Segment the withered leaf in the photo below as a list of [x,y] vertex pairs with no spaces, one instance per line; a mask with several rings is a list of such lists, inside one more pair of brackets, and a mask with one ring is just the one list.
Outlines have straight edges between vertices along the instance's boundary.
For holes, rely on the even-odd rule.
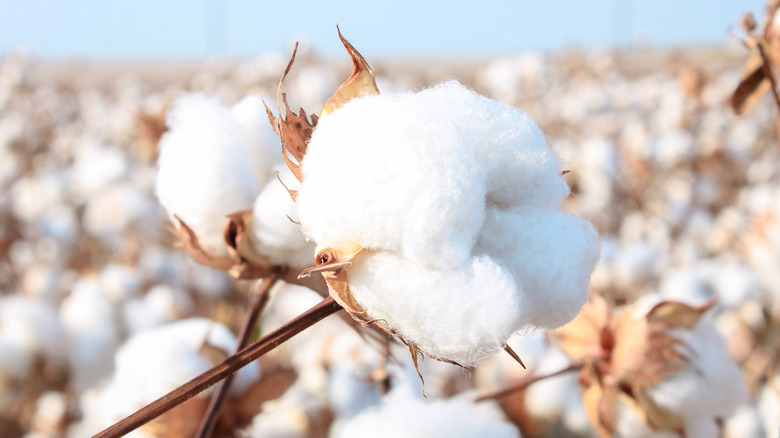
[[176,235],[186,251],[197,263],[220,270],[228,270],[233,263],[228,257],[216,257],[211,255],[202,249],[193,230],[177,216],[174,215],[172,219],[174,226],[172,230],[173,234]]
[[650,322],[661,322],[667,324],[672,327],[690,329],[694,327],[705,313],[714,306],[717,300],[713,299],[698,307],[690,306],[679,302],[669,301],[663,301],[652,308],[648,313],[647,317]]
[[[285,94],[281,92],[282,85],[293,64],[297,51],[297,43],[290,60],[279,82],[277,92],[277,101],[278,119],[264,103],[267,115],[274,131],[281,141],[283,157],[288,167],[299,181],[303,180],[301,169],[301,163],[306,153],[308,143],[317,124],[318,118],[315,114],[309,118],[304,110],[300,109],[297,115],[290,110]],[[285,108],[285,114],[282,118],[282,101]]]
[[771,83],[764,72],[764,62],[763,58],[758,50],[754,50],[749,57],[743,70],[741,77],[741,81],[729,99],[729,104],[735,113],[740,115],[745,113],[751,109],[767,92],[771,90]]
[[353,65],[353,71],[350,77],[341,85],[330,99],[326,102],[321,111],[320,116],[322,117],[335,111],[351,100],[363,96],[380,94],[371,68],[364,58],[343,36],[337,26],[339,38],[347,50],[351,58]]
[[601,356],[603,348],[602,337],[610,334],[605,333],[610,317],[610,309],[605,300],[597,294],[592,294],[581,312],[574,320],[554,331],[550,335],[567,355],[574,361],[580,361]]

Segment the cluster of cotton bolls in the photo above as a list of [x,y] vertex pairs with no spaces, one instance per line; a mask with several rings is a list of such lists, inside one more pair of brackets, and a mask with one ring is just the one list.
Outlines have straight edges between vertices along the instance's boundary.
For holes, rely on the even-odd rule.
[[[18,54],[0,58],[0,189],[7,195],[0,198],[0,436],[90,436],[230,354],[244,313],[246,283],[192,261],[169,230],[172,218],[190,227],[204,251],[216,258],[229,257],[222,233],[226,215],[251,210],[251,245],[271,263],[301,269],[314,263],[314,243],[305,241],[303,230],[321,247],[355,240],[367,249],[349,268],[351,292],[377,317],[428,352],[477,367],[472,374],[456,366],[427,359],[419,363],[426,399],[406,347],[375,340],[336,315],[299,335],[239,374],[221,427],[238,436],[353,436],[381,431],[406,435],[489,436],[593,436],[575,372],[545,379],[499,402],[473,402],[479,394],[500,390],[527,377],[554,373],[571,365],[563,351],[539,332],[513,337],[507,343],[526,362],[527,371],[504,353],[490,357],[519,327],[555,327],[577,313],[567,298],[539,304],[529,292],[573,281],[543,268],[581,252],[567,243],[568,234],[541,232],[556,223],[579,236],[592,233],[559,207],[593,223],[600,235],[601,253],[590,287],[613,303],[628,303],[650,293],[697,305],[717,296],[719,302],[709,315],[747,380],[750,397],[731,414],[716,407],[726,437],[776,436],[780,414],[775,342],[780,312],[780,210],[780,151],[774,138],[776,110],[765,100],[747,116],[735,117],[723,104],[737,83],[743,55],[724,50],[713,54],[619,53],[523,54],[474,65],[398,67],[375,65],[382,94],[346,106],[319,121],[299,188],[285,166],[259,96],[274,96],[286,57],[274,54],[230,65],[214,61],[170,72],[140,68],[117,77],[98,69],[70,72],[63,66]],[[501,291],[546,310],[519,316],[473,297],[474,337],[502,332],[484,352],[464,349],[453,334],[431,340],[402,327],[445,321],[418,292],[420,288]],[[290,104],[314,114],[343,79],[341,66],[301,53],[285,85]],[[307,288],[279,283],[260,321],[259,332],[267,334],[322,299]],[[387,167],[360,167],[366,137],[392,143],[401,137],[403,142],[382,152]],[[533,142],[526,153],[507,159],[513,135],[501,122],[516,118]],[[171,416],[191,425],[200,421],[209,392]],[[436,85],[444,78],[457,78],[471,89],[528,113],[530,118],[450,82],[418,93],[392,94]],[[161,421],[139,430],[139,436],[170,436],[177,424]],[[491,144],[456,140],[494,130],[507,135]],[[441,150],[428,151],[413,147],[421,137],[444,136]],[[694,350],[709,351],[697,342],[717,344],[720,338],[711,332],[686,338]],[[552,247],[536,254],[507,247],[508,236],[523,237],[524,247]],[[404,314],[413,321],[393,321],[385,304],[420,310]],[[152,119],[169,129],[159,137],[142,128]],[[387,289],[401,298],[388,304],[370,294]],[[699,77],[696,87],[681,87],[680,71]],[[465,204],[474,215],[464,218],[448,212]],[[299,193],[298,211],[280,180]],[[423,198],[444,188],[442,205]],[[417,166],[423,179],[409,179],[404,169]],[[459,121],[439,131],[437,116]],[[427,97],[438,103],[427,109],[412,101]],[[344,128],[353,115],[364,122]],[[410,110],[398,115],[392,105]]]

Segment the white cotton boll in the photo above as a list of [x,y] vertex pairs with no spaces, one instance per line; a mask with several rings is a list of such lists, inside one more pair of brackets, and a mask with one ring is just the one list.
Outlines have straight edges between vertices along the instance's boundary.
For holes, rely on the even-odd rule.
[[107,186],[119,180],[128,172],[129,164],[128,159],[124,152],[114,147],[94,145],[78,150],[74,158],[74,163],[70,170],[70,179],[71,189],[79,199],[86,199],[94,195]]
[[351,290],[358,302],[366,308],[370,317],[382,321],[427,353],[452,360],[465,366],[469,366],[499,350],[510,336],[522,326],[519,292],[508,272],[488,257],[475,257],[463,265],[439,269],[427,268],[387,252],[368,253],[356,259],[348,271]]
[[82,278],[73,287],[71,294],[63,301],[59,311],[61,319],[65,328],[67,339],[68,357],[72,374],[71,383],[77,388],[82,390],[92,386],[111,373],[112,367],[111,360],[115,349],[119,341],[119,335],[115,320],[113,304],[104,294],[97,280],[92,278]]
[[524,320],[530,325],[552,329],[568,322],[578,313],[587,300],[589,277],[599,256],[597,233],[590,223],[558,211],[528,207],[506,211],[490,208],[476,248],[477,253],[483,252],[494,258],[509,270],[522,293],[521,308]]
[[664,271],[663,276],[660,280],[658,290],[666,299],[684,302],[701,304],[711,298],[713,294],[706,279],[699,270],[691,268],[672,268]]
[[693,157],[695,153],[695,138],[690,132],[682,130],[669,130],[662,131],[658,137],[652,142],[652,155],[656,165],[660,166],[668,169]]
[[269,403],[264,404],[262,412],[254,417],[252,421],[252,425],[244,432],[246,438],[304,438],[308,436],[309,421],[307,416],[301,407],[289,404],[285,405],[275,405],[267,406]]
[[726,418],[723,428],[723,434],[724,438],[749,438],[768,437],[763,427],[758,409],[753,403],[745,404],[739,407],[732,416]]
[[256,183],[261,184],[273,176],[271,172],[275,165],[282,163],[281,145],[269,122],[262,97],[257,95],[250,95],[245,97],[230,108],[232,115],[244,130],[245,134],[250,141],[246,143],[248,147],[247,156],[251,161]]
[[[570,393],[579,394],[576,373],[566,373],[561,375],[544,379],[534,383],[528,387],[524,402],[527,410],[532,416],[551,421],[557,421],[562,415]],[[551,346],[541,359],[539,365],[534,371],[534,375],[542,375],[555,372],[565,368],[570,365],[570,359],[558,347]]]
[[[308,242],[299,225],[293,222],[298,217],[296,206],[287,190],[274,175],[266,184],[254,203],[251,240],[256,251],[269,258],[273,264],[291,267],[295,269],[301,269],[314,265],[315,247],[314,242]],[[294,178],[289,170],[280,173],[285,184],[292,182]]]
[[[214,365],[208,358],[200,353],[201,349],[205,344],[223,351],[228,355],[234,351],[236,340],[232,333],[224,326],[216,322],[203,318],[191,318],[157,328],[135,334],[125,342],[117,352],[115,358],[115,370],[101,396],[102,401],[101,412],[105,425],[111,424],[202,373]],[[231,390],[231,394],[239,394],[259,378],[259,367],[255,364],[251,364],[238,371]]]
[[66,416],[68,413],[68,401],[64,393],[55,391],[49,391],[40,395],[35,405],[35,411],[32,420],[32,429],[39,433],[45,434],[42,436],[61,436],[60,427],[65,424]]
[[239,211],[250,209],[258,191],[251,160],[247,153],[251,146],[242,126],[228,109],[214,99],[203,95],[194,94],[185,96],[175,102],[168,116],[169,131],[160,139],[156,193],[161,203],[171,216],[175,215],[191,228],[197,237],[202,248],[208,253],[215,256],[227,256],[227,250],[223,241],[222,231],[226,215]]
[[57,360],[61,359],[65,353],[63,345],[63,328],[53,306],[48,302],[16,295],[0,298],[0,376],[13,377],[21,377],[34,370],[29,368],[35,356],[41,355],[45,358]]
[[27,222],[35,222],[47,213],[62,201],[62,196],[64,185],[61,176],[50,174],[45,175],[31,176],[21,178],[11,187],[10,192],[11,204],[13,213],[20,221]]
[[106,264],[101,270],[99,276],[100,285],[106,297],[110,299],[113,303],[121,303],[139,294],[144,280],[142,272],[135,267],[115,264]]
[[649,394],[656,403],[679,414],[685,418],[704,418],[725,417],[732,414],[737,407],[747,400],[747,390],[742,372],[729,356],[724,342],[711,321],[703,319],[691,330],[676,330],[675,332],[691,351],[690,356],[691,364],[686,368],[671,375],[651,388]]
[[22,294],[52,302],[58,302],[62,295],[63,291],[60,282],[63,275],[62,269],[58,266],[42,263],[35,263],[27,268],[21,275],[20,289]]
[[354,417],[367,408],[379,404],[380,398],[379,386],[374,381],[370,372],[366,374],[359,374],[349,367],[337,366],[330,370],[328,386],[328,398],[331,408],[337,416],[342,419]]
[[[396,251],[414,262],[428,264],[461,264],[468,258],[483,219],[487,182],[482,158],[476,149],[474,126],[469,107],[463,101],[473,94],[457,84],[446,84],[420,93],[372,96],[354,100],[337,111],[321,119],[309,143],[303,166],[304,180],[296,201],[304,231],[321,246],[341,242],[357,242],[367,248],[379,248]],[[334,199],[339,199],[338,207],[334,209]],[[398,220],[403,212],[405,220]]]
[[[759,410],[764,429],[767,433],[766,438],[780,438],[780,390],[770,383],[766,383],[762,389],[758,398]],[[777,379],[778,375],[774,378]]]
[[156,207],[150,196],[128,182],[121,182],[105,188],[96,195],[89,198],[87,202],[83,217],[83,226],[85,231],[108,242],[118,245],[121,234],[131,227],[146,231],[158,226],[158,220],[155,215]]
[[353,438],[370,436],[378,438],[390,437],[427,438],[434,436],[451,437],[476,437],[497,438],[519,437],[519,433],[515,426],[503,420],[500,410],[496,404],[488,402],[474,403],[465,396],[455,397],[447,400],[425,401],[411,389],[402,386],[395,389],[384,397],[379,407],[369,409],[351,420],[344,423],[338,431],[332,431],[331,435],[340,438]]
[[759,298],[760,288],[760,282],[755,272],[743,264],[736,262],[730,263],[722,263],[713,273],[711,286],[716,292],[721,303],[725,306],[731,308],[736,308],[752,299]]
[[158,285],[151,288],[143,297],[129,300],[122,308],[125,324],[130,332],[134,333],[163,325],[172,322],[182,315],[189,313],[193,307],[192,301],[188,294],[181,290],[173,288],[167,285]]

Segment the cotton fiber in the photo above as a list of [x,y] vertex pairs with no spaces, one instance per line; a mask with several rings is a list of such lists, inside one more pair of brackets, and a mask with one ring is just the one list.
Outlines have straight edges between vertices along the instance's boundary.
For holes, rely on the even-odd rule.
[[570,191],[561,176],[560,161],[547,145],[543,133],[527,115],[513,108],[474,93],[453,80],[416,93],[381,94],[355,99],[319,120],[302,163],[303,179],[296,202],[303,231],[322,248],[356,244],[365,249],[347,268],[350,288],[370,319],[381,320],[395,332],[433,356],[471,365],[502,348],[513,333],[533,327],[554,328],[573,318],[587,300],[589,276],[598,258],[597,234],[589,223],[561,212],[558,207]]

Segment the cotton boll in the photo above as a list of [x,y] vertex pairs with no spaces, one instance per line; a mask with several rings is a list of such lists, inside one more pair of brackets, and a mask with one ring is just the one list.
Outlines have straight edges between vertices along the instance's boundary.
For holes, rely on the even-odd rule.
[[137,296],[140,292],[143,281],[143,274],[137,268],[125,265],[109,264],[102,267],[99,277],[99,281],[105,296],[115,303],[121,303],[132,297]]
[[241,124],[237,121],[229,109],[221,105],[215,99],[196,94],[185,96],[174,103],[168,117],[169,131],[160,139],[156,193],[161,203],[171,216],[177,216],[194,231],[202,248],[212,256],[227,256],[227,251],[221,235],[226,215],[239,211],[250,209],[258,191],[251,160],[246,153],[252,148]]
[[747,390],[741,370],[729,357],[725,344],[710,320],[702,320],[690,331],[677,330],[676,334],[692,350],[690,366],[671,375],[651,388],[649,394],[656,403],[679,414],[685,418],[705,418],[724,417],[732,414],[737,407],[747,399]]
[[245,97],[230,108],[231,113],[241,127],[249,141],[244,143],[248,148],[246,156],[251,160],[256,182],[260,184],[266,181],[273,176],[271,171],[275,165],[282,163],[281,149],[279,142],[269,123],[262,96],[250,95]]
[[13,377],[21,377],[33,370],[29,369],[35,355],[41,355],[46,358],[58,360],[64,357],[65,352],[63,346],[63,328],[53,306],[45,301],[14,295],[0,298],[0,353],[0,376]]
[[158,224],[154,214],[156,209],[152,200],[146,193],[129,183],[122,182],[105,188],[98,194],[88,199],[83,218],[83,226],[85,231],[92,235],[100,238],[112,245],[119,245],[121,234],[132,227],[142,230],[154,229]]
[[469,366],[499,350],[510,336],[522,326],[519,291],[507,270],[488,257],[476,257],[461,266],[438,269],[427,268],[388,252],[373,252],[357,258],[348,269],[351,289],[357,301],[367,309],[371,318],[384,321],[391,328],[429,354],[452,360],[464,366]]
[[10,188],[10,195],[12,203],[12,210],[15,216],[22,222],[34,222],[39,219],[61,202],[64,185],[60,176],[51,174],[31,176],[21,178]]
[[766,437],[771,436],[766,433],[761,422],[761,418],[757,408],[754,404],[744,404],[737,409],[734,414],[726,419],[723,428],[723,436],[726,438],[743,438]]
[[99,145],[91,145],[78,151],[74,158],[74,163],[70,170],[70,178],[71,189],[79,199],[86,199],[94,195],[107,186],[117,181],[127,173],[129,166],[128,159],[124,153],[117,148]]
[[[568,373],[541,380],[528,387],[525,399],[525,407],[531,415],[550,421],[557,421],[562,416],[570,393],[578,393],[576,373]],[[565,368],[570,365],[570,360],[559,348],[551,346],[540,360],[538,367],[534,370],[534,374],[541,375],[555,372]]]
[[151,288],[143,297],[130,300],[122,308],[125,324],[130,332],[134,333],[167,324],[175,320],[181,315],[189,313],[193,307],[192,301],[188,294],[181,290],[173,288],[167,285],[158,285]]
[[62,303],[59,312],[66,332],[68,349],[68,357],[72,372],[71,381],[74,387],[83,390],[93,385],[111,373],[112,367],[111,359],[119,340],[119,335],[115,320],[114,308],[111,302],[104,294],[97,280],[90,278],[83,278],[75,284],[71,293]]
[[514,425],[502,420],[499,408],[495,404],[482,402],[477,404],[473,403],[464,396],[443,400],[425,402],[411,390],[402,386],[394,390],[383,399],[380,407],[367,410],[353,419],[343,424],[340,430],[331,435],[341,438],[347,438],[371,436],[379,438],[390,437],[427,438],[433,436],[462,437],[519,437],[519,433]]
[[767,438],[780,438],[780,390],[768,382],[761,390],[758,398],[759,410],[764,429],[767,433]]
[[57,436],[61,434],[61,428],[65,425],[66,417],[68,413],[68,400],[63,392],[49,391],[42,394],[35,403],[35,410],[32,420],[32,429],[44,436]]
[[[297,216],[297,209],[289,194],[280,181],[275,176],[267,182],[254,204],[251,239],[254,247],[257,252],[268,257],[272,263],[297,269],[302,269],[314,264],[315,246],[313,242],[308,242],[299,225],[293,222]],[[295,180],[292,174],[288,171],[280,173],[286,176],[281,179],[287,183]]]
[[372,96],[351,101],[345,106],[321,119],[309,143],[303,166],[304,181],[296,200],[304,232],[321,246],[342,242],[357,242],[367,248],[379,248],[395,251],[412,261],[429,265],[463,263],[468,257],[484,217],[484,208],[487,185],[484,161],[474,141],[485,128],[475,116],[475,95],[453,82],[420,93]]
[[575,217],[553,210],[527,207],[506,211],[490,208],[475,251],[488,254],[508,268],[522,293],[521,308],[523,319],[532,325],[552,329],[568,322],[578,313],[588,298],[588,279],[599,256],[596,230],[589,223]]
[[[219,323],[202,318],[191,318],[158,328],[141,332],[128,339],[117,352],[115,358],[115,370],[101,396],[102,401],[101,412],[105,425],[111,424],[212,367],[213,363],[200,352],[204,344],[229,354],[234,350],[236,339],[228,329]],[[239,394],[259,378],[259,368],[255,365],[249,365],[238,371],[231,390],[231,394]]]

